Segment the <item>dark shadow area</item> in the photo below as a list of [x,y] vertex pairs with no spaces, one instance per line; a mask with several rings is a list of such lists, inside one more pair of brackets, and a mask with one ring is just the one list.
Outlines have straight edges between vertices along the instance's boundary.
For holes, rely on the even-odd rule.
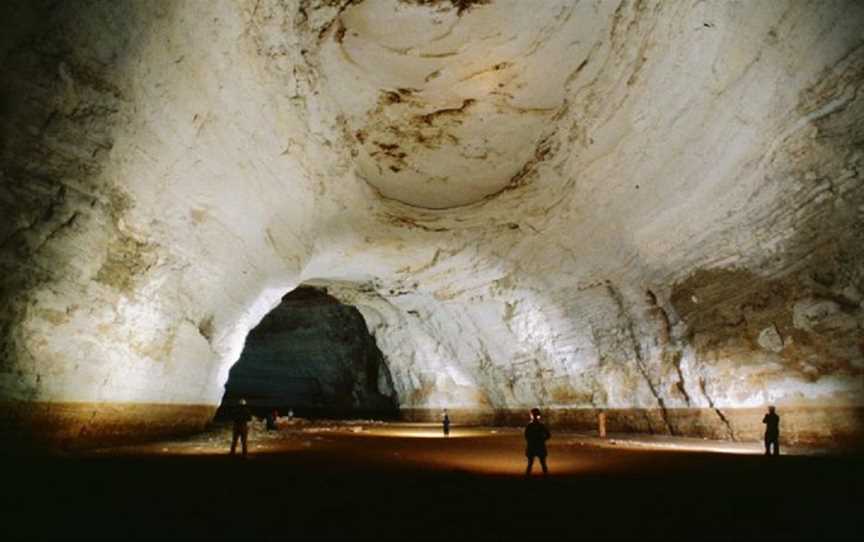
[[[6,520],[0,524],[1,538],[124,539],[521,539],[857,539],[861,531],[862,464],[860,456],[766,458],[725,454],[601,448],[550,444],[550,478],[522,478],[521,434],[499,438],[415,439],[331,435],[307,448],[302,441],[278,452],[257,454],[245,461],[218,455],[105,454],[62,458],[24,460],[13,466],[0,502]],[[484,474],[447,459],[475,457],[484,460],[513,456],[513,473]],[[565,456],[573,468],[566,474],[555,473]]]
[[250,332],[239,360],[231,369],[222,403],[216,415],[217,420],[228,419],[231,407],[244,397],[255,416],[264,417],[275,409],[284,417],[290,412],[295,416],[345,419],[373,417],[380,419],[395,419],[398,415],[398,401],[384,357],[369,332],[361,314],[355,307],[343,304],[322,290],[310,287],[300,287],[283,297],[282,302]]

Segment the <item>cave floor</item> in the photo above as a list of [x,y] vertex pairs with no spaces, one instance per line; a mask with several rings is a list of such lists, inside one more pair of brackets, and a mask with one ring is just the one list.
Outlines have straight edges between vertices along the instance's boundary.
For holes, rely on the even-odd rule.
[[265,433],[257,423],[250,434],[250,457],[244,460],[226,455],[231,431],[224,426],[194,437],[140,445],[104,448],[49,457],[4,457],[8,469],[0,504],[5,519],[0,524],[0,538],[157,539],[248,538],[289,539],[398,539],[676,538],[801,539],[859,538],[864,524],[860,510],[864,472],[860,454],[826,455],[810,450],[790,449],[796,453],[769,459],[758,454],[758,443],[725,445],[687,439],[615,436],[605,442],[590,435],[553,431],[549,454],[550,477],[525,478],[520,429],[455,427],[449,438],[442,438],[434,425],[367,423],[280,424],[280,430]]

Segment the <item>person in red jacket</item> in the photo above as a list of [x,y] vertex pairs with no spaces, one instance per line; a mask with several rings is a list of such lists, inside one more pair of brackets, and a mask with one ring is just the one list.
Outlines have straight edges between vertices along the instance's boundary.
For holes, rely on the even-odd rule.
[[533,408],[531,411],[531,421],[526,427],[524,433],[526,444],[526,456],[528,461],[525,473],[527,477],[531,473],[535,457],[539,458],[544,476],[548,475],[548,469],[546,461],[547,454],[546,441],[552,436],[544,424],[540,421],[541,415],[539,408]]

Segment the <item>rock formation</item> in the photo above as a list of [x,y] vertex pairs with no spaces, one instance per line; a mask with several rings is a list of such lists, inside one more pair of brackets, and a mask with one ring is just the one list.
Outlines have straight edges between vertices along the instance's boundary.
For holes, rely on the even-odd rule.
[[1,428],[60,439],[191,430],[209,420],[247,334],[287,293],[302,284],[316,285],[361,311],[386,360],[402,410],[420,416],[443,407],[501,419],[540,404],[560,422],[585,423],[606,408],[610,431],[628,429],[740,439],[758,437],[763,406],[777,404],[784,439],[860,437],[864,358],[862,219],[864,215],[864,4],[852,1],[699,2],[522,0],[246,0],[238,2],[4,2],[0,46],[0,368]]

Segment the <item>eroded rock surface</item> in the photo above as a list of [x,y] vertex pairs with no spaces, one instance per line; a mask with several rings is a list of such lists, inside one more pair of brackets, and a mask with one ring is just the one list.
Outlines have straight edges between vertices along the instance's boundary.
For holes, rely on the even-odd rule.
[[[614,409],[628,428],[739,439],[759,435],[758,411],[768,402],[805,415],[784,419],[783,435],[859,435],[864,383],[862,220],[864,216],[864,6],[857,2],[572,2],[355,0],[236,2],[5,3],[0,44],[0,135],[0,299],[0,389],[8,424],[61,419],[67,435],[97,431],[105,406],[155,404],[213,410],[247,333],[290,289],[314,283],[361,310],[386,359],[402,409],[462,408],[476,413],[517,412],[534,405],[588,419],[598,409]],[[177,417],[177,427],[193,427],[202,416]]]

